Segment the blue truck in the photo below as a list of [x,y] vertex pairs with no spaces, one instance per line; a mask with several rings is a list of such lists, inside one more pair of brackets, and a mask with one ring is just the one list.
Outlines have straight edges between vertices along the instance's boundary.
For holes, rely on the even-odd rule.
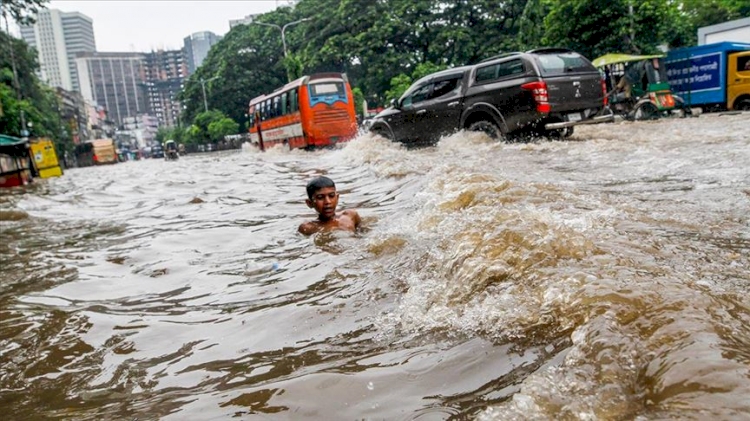
[[721,42],[699,46],[677,49],[668,52],[666,60],[667,76],[673,92],[681,97],[688,107],[699,107],[706,111],[723,110],[750,110],[750,44],[737,42]]

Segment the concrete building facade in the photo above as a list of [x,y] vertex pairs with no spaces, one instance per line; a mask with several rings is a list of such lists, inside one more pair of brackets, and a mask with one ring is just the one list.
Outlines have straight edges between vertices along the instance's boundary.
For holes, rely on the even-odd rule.
[[86,100],[104,107],[107,112],[107,119],[112,121],[119,126],[124,124],[126,118],[148,113],[148,95],[145,60],[145,53],[97,52],[95,53],[80,53],[76,59],[77,71],[80,78],[81,93]]
[[32,25],[22,25],[20,29],[21,37],[31,46],[37,49],[40,68],[39,77],[51,86],[60,88],[70,91],[80,91],[80,86],[75,59],[78,53],[96,52],[96,50],[92,19],[78,12],[64,12],[54,9],[41,9],[36,18],[36,23]]
[[90,127],[88,123],[89,119],[87,103],[79,92],[73,91],[68,91],[58,87],[55,91],[59,101],[59,111],[61,119],[68,128],[72,134],[74,144],[78,144],[86,140],[90,140]]
[[155,140],[157,130],[159,126],[159,122],[157,118],[151,115],[144,114],[140,114],[135,116],[125,118],[122,125],[124,130],[120,130],[118,133],[122,136],[128,136],[131,140],[131,147],[143,148],[152,145]]
[[208,31],[203,32],[198,32],[184,38],[184,44],[185,58],[188,74],[193,74],[207,56],[210,49],[213,45],[220,41],[222,37]]
[[698,45],[703,45],[726,41],[750,43],[750,17],[739,19],[718,24],[704,27],[698,29]]

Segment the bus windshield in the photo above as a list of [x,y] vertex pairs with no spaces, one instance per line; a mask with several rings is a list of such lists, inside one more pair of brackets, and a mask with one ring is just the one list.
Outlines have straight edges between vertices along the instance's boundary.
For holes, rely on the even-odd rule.
[[322,82],[320,83],[314,83],[309,85],[310,89],[311,96],[317,97],[320,96],[325,96],[338,95],[344,97],[346,96],[345,86],[343,82]]

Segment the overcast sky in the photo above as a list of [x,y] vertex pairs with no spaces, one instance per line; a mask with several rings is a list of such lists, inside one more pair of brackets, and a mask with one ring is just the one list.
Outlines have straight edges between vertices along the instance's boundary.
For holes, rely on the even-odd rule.
[[210,31],[222,36],[229,31],[229,20],[242,18],[247,15],[268,12],[287,2],[280,0],[236,0],[232,1],[216,0],[52,0],[47,4],[47,8],[70,12],[80,12],[92,18],[97,50],[112,52],[148,51],[160,49],[182,49],[184,37],[196,32]]

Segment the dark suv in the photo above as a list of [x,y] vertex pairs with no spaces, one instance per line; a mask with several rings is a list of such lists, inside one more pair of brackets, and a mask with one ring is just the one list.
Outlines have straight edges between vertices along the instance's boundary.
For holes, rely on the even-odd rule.
[[600,72],[585,58],[572,50],[547,48],[506,54],[485,60],[477,64],[450,69],[429,75],[415,82],[399,100],[392,101],[391,106],[377,115],[373,120],[370,131],[390,139],[410,144],[434,144],[442,136],[463,129],[485,132],[493,138],[504,139],[507,134],[527,129],[549,136],[569,136],[576,125],[608,122],[613,120],[612,114],[605,105],[606,92]]

